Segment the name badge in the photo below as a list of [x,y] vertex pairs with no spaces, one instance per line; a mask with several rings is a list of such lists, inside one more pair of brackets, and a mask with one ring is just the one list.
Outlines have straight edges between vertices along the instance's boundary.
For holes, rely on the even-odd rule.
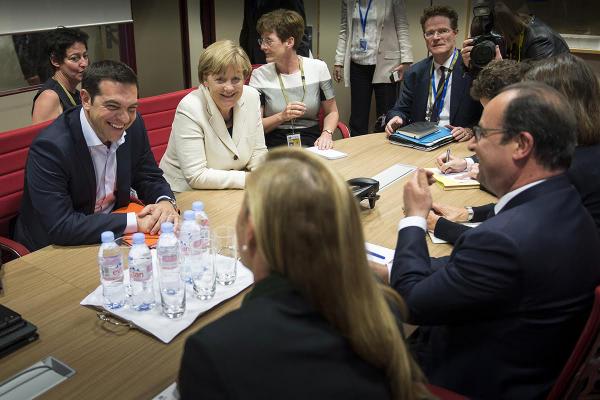
[[361,50],[363,51],[367,51],[367,40],[365,38],[361,38],[359,41],[359,45]]
[[288,147],[300,147],[302,146],[301,142],[301,138],[300,134],[289,134],[291,135],[287,135],[287,141]]

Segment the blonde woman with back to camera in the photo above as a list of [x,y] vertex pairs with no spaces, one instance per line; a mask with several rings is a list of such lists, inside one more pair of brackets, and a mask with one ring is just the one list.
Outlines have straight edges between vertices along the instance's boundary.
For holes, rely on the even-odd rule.
[[187,339],[179,376],[179,389],[183,399],[199,398],[330,399],[358,398],[371,399],[421,399],[427,397],[421,371],[410,356],[401,333],[397,316],[403,308],[399,295],[378,284],[368,265],[358,205],[345,181],[316,156],[302,150],[282,148],[268,153],[265,163],[248,177],[244,200],[237,219],[238,250],[242,261],[254,273],[255,285],[244,299],[241,308],[210,324]]
[[259,96],[256,90],[243,84],[251,72],[251,65],[245,52],[231,41],[225,40],[216,42],[206,48],[200,57],[198,66],[199,88],[185,96],[178,105],[166,151],[160,163],[160,168],[164,171],[164,175],[174,191],[179,192],[195,189],[244,189],[246,174],[258,166],[267,150],[265,146]]

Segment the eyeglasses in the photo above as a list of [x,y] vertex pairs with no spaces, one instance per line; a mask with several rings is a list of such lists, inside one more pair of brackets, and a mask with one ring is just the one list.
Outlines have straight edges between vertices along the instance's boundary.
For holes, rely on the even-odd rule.
[[478,125],[474,125],[473,128],[474,136],[476,141],[478,141],[485,137],[504,132],[506,130],[503,128],[483,128]]
[[432,30],[424,32],[424,36],[426,39],[430,39],[434,37],[436,34],[440,37],[444,37],[450,34],[453,30],[446,28],[440,28],[442,29]]
[[264,45],[268,47],[271,47],[274,42],[272,39],[268,38],[258,38],[257,41],[259,45],[260,46]]

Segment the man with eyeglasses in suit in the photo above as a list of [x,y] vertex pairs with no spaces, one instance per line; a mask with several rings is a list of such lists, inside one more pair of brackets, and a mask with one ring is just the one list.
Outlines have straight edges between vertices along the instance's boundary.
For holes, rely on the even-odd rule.
[[469,96],[472,79],[465,71],[460,51],[456,47],[456,36],[458,32],[458,16],[455,10],[447,6],[433,6],[425,9],[420,20],[427,48],[431,56],[413,65],[405,75],[400,94],[394,106],[386,115],[386,136],[390,135],[398,128],[414,122],[427,121],[433,122],[440,126],[450,127],[453,137],[458,141],[465,141],[471,138],[473,134],[471,127],[476,123],[481,114],[481,105]]

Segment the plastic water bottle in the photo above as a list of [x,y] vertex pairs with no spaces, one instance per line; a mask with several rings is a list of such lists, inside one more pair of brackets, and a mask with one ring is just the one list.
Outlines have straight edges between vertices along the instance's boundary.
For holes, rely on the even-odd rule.
[[155,304],[153,285],[153,276],[152,259],[150,251],[145,242],[145,234],[137,232],[133,236],[133,244],[128,254],[129,271],[131,291],[129,300],[132,308],[137,311],[146,311],[152,309]]
[[204,250],[210,247],[210,230],[209,219],[207,213],[205,212],[204,205],[202,201],[196,201],[192,203],[192,211],[194,211],[195,215],[196,222],[200,229],[200,236],[202,244],[202,247]]
[[161,297],[161,302],[163,313],[170,318],[178,318],[182,316],[185,310],[186,304],[186,295],[185,284],[182,280],[178,260],[178,241],[173,231],[173,223],[166,222],[161,225],[161,232],[157,246],[157,253],[159,272],[159,282]]
[[123,282],[123,260],[120,248],[115,242],[113,232],[106,231],[101,234],[101,245],[98,254],[98,262],[100,271],[100,275],[103,292],[103,305],[109,309],[117,309],[124,306],[126,297],[125,288]]
[[179,261],[182,271],[182,279],[187,283],[192,283],[192,271],[199,261],[200,254],[202,249],[201,245],[200,228],[196,222],[194,211],[190,210],[184,211],[184,220],[181,226],[179,234]]

